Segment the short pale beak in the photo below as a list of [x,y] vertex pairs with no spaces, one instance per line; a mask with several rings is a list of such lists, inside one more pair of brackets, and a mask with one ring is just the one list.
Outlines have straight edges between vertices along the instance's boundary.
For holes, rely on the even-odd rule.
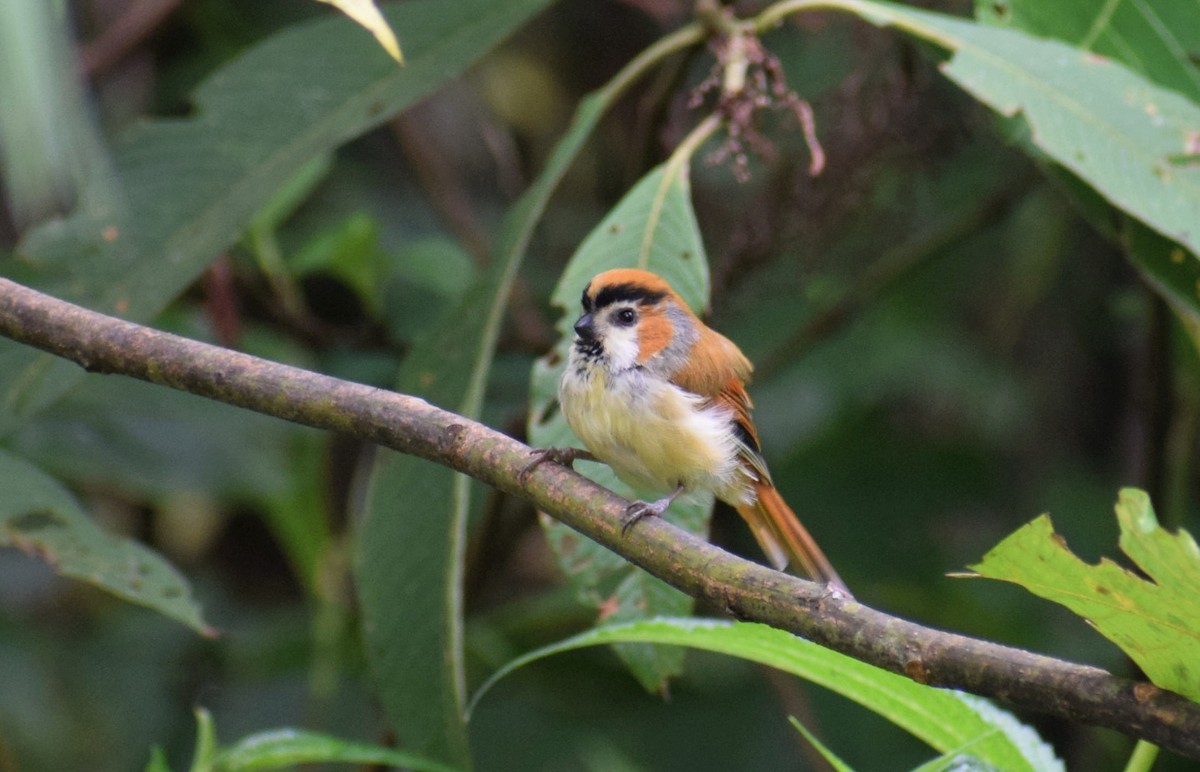
[[582,339],[586,341],[590,341],[595,339],[595,333],[594,320],[591,313],[585,313],[574,323],[574,329],[577,335]]

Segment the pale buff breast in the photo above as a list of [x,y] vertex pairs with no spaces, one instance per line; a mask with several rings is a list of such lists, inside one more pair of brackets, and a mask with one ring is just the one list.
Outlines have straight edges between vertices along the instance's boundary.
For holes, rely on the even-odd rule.
[[567,375],[560,387],[560,399],[564,415],[575,434],[593,454],[611,466],[621,479],[636,487],[668,492],[681,483],[689,489],[714,491],[720,498],[739,498],[746,481],[740,471],[728,412],[716,407],[702,407],[702,400],[666,382],[637,371],[625,371],[610,384],[606,372],[597,368],[586,377]]

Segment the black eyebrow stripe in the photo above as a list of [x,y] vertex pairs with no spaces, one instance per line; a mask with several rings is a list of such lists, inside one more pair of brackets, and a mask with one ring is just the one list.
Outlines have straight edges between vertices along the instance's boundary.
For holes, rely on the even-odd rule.
[[581,306],[585,312],[592,312],[594,309],[593,304],[589,296],[589,292],[591,285],[590,281],[585,287],[582,293],[581,300]]
[[598,292],[594,300],[594,308],[598,310],[616,302],[625,301],[632,301],[642,305],[654,305],[666,297],[666,293],[650,290],[640,285],[627,283],[608,286]]

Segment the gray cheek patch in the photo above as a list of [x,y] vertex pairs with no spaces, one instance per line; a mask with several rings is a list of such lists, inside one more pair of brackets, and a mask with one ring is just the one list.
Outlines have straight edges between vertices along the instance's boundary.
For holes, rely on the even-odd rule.
[[699,330],[697,324],[688,312],[678,307],[675,303],[668,301],[664,308],[664,315],[672,323],[673,336],[667,346],[643,365],[648,369],[668,379],[686,366],[691,350],[699,338]]

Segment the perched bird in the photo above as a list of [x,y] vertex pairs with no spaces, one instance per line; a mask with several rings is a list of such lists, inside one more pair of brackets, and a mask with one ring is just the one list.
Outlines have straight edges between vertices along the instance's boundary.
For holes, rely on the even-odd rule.
[[575,336],[558,394],[563,415],[586,449],[544,449],[534,464],[550,459],[569,464],[578,457],[607,463],[621,479],[636,488],[669,492],[655,502],[635,502],[626,511],[626,528],[647,515],[661,515],[681,493],[691,490],[709,491],[738,511],[775,567],[781,570],[792,562],[814,579],[849,593],[834,568],[775,488],[761,452],[745,384],[753,367],[735,344],[703,323],[663,278],[641,269],[614,269],[595,276],[582,292],[582,316],[574,323]]

